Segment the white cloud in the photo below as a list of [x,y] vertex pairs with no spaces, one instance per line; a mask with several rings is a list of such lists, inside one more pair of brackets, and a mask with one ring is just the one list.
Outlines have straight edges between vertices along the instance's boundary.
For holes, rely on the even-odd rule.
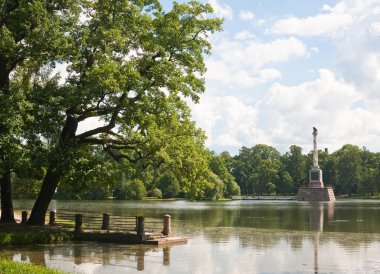
[[322,68],[319,72],[319,78],[313,81],[307,82],[294,86],[286,86],[278,84],[273,85],[269,91],[267,97],[258,104],[258,118],[261,122],[260,127],[264,124],[267,129],[265,132],[273,142],[284,149],[293,144],[297,144],[303,146],[306,150],[311,149],[310,135],[312,126],[316,126],[320,132],[320,142],[322,147],[327,147],[331,150],[335,150],[347,143],[362,145],[373,146],[373,136],[380,135],[380,129],[376,129],[376,124],[380,123],[380,111],[373,112],[361,107],[355,107],[360,102],[365,101],[361,93],[353,86],[338,77],[332,72]]
[[261,143],[269,143],[262,131],[257,126],[257,110],[253,107],[245,104],[233,96],[218,97],[202,96],[200,104],[192,105],[192,112],[193,118],[197,121],[197,125],[204,129],[208,138],[206,144],[210,147],[233,150],[237,150],[242,146],[248,143],[254,142]]
[[256,36],[251,32],[247,30],[246,30],[239,32],[234,35],[234,39],[237,40],[252,40],[256,38]]
[[255,16],[254,13],[250,12],[252,11],[241,10],[239,14],[239,18],[244,21],[249,21],[253,20]]
[[[226,34],[215,37],[213,54],[206,62],[208,69],[206,76],[208,91],[197,108],[196,119],[210,137],[208,143],[211,148],[220,151],[229,149],[235,154],[241,146],[252,146],[258,143],[264,143],[272,145],[284,152],[292,144],[301,145],[307,152],[311,147],[311,127],[316,126],[319,130],[320,148],[326,147],[333,151],[348,143],[364,146],[373,151],[380,151],[380,145],[378,141],[380,134],[380,98],[379,94],[380,86],[380,0],[342,0],[334,5],[325,5],[312,16],[301,18],[293,16],[278,20],[267,32],[280,35],[291,35],[290,37],[282,36],[273,40],[273,36],[260,36],[260,31],[255,34],[247,30],[240,30],[230,36]],[[304,71],[319,72],[314,79],[303,80],[301,75],[295,80],[284,77],[298,75],[293,69],[302,69],[303,62],[299,60],[307,58],[308,64]],[[321,36],[325,39],[315,39],[311,36]],[[307,37],[307,46],[302,37]],[[257,85],[265,82],[268,85]],[[323,65],[328,69],[320,69]],[[296,61],[294,67],[292,61]],[[213,117],[210,121],[207,117]]]
[[251,147],[259,143],[272,145],[284,152],[293,144],[299,145],[304,148],[305,152],[311,150],[312,145],[311,138],[312,126],[318,127],[320,134],[319,144],[321,148],[327,147],[331,151],[338,149],[345,144],[349,143],[367,147],[371,149],[379,150],[380,146],[376,140],[380,134],[380,104],[375,106],[370,110],[366,108],[368,102],[355,87],[337,76],[331,70],[321,69],[318,78],[312,81],[292,86],[273,84],[264,97],[260,99],[253,105],[243,101],[234,96],[217,97],[205,95],[201,98],[200,104],[192,106],[193,118],[197,121],[197,125],[204,129],[208,137],[207,145],[217,151],[228,150],[235,154],[243,146]]
[[268,31],[269,33],[278,34],[284,34],[306,36],[334,35],[338,35],[341,30],[349,27],[352,23],[352,16],[349,14],[342,14],[330,13],[328,14],[319,14],[313,17],[303,18],[291,17],[277,21],[273,27],[273,28]]
[[213,7],[214,11],[214,12],[217,16],[222,17],[226,19],[232,20],[233,18],[233,12],[232,7],[226,4],[219,4],[218,0],[209,0],[208,3]]
[[359,23],[370,14],[379,16],[380,12],[380,0],[342,0],[334,6],[324,5],[322,8],[322,12],[314,16],[310,16],[303,18],[292,16],[282,19],[276,21],[273,27],[267,30],[267,33],[277,34],[279,35],[284,34],[306,36],[321,36],[340,37],[349,34],[352,30],[352,25]]
[[244,31],[236,35],[234,39],[230,39],[224,36],[218,38],[214,43],[213,56],[209,59],[205,61],[208,69],[206,76],[208,80],[213,80],[225,84],[241,86],[251,86],[272,81],[281,77],[281,72],[271,66],[281,62],[285,62],[293,58],[307,57],[309,55],[307,47],[298,39],[292,37],[284,39],[279,39],[266,43],[255,40],[253,35],[250,36],[250,32]]

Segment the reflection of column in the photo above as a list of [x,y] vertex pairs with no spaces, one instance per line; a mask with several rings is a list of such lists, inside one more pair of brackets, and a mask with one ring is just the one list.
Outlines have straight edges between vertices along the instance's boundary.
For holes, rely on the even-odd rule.
[[317,274],[318,274],[319,270],[318,253],[319,245],[319,241],[320,233],[322,232],[316,232],[314,235],[313,241],[314,247],[314,273]]
[[30,263],[39,265],[46,266],[45,255],[43,250],[39,250],[31,252],[28,255]]
[[110,249],[109,245],[106,244],[102,246],[102,264],[105,265],[109,265],[110,263]]
[[170,247],[166,247],[164,248],[163,249],[163,265],[165,266],[169,266],[170,264]]
[[73,247],[74,263],[76,265],[81,265],[83,262],[83,254],[82,250],[83,246],[79,244],[74,244]]
[[27,259],[27,254],[25,252],[21,251],[21,258],[20,258],[22,262],[25,262]]
[[310,224],[309,222],[310,230],[311,231],[322,232],[323,230],[324,220],[324,204],[322,203],[316,203],[314,204],[310,204],[309,214],[309,218]]
[[136,252],[137,266],[137,270],[140,271],[144,270],[144,264],[145,250],[142,248],[138,248]]
[[309,214],[309,223],[310,231],[314,231],[315,233],[313,237],[314,265],[314,273],[317,274],[319,271],[319,262],[318,258],[319,244],[320,233],[324,232],[323,231],[324,221],[324,204],[322,203],[312,203],[311,205],[310,203]]
[[334,207],[335,203],[328,203],[327,206],[328,216],[328,220],[330,221],[334,220]]

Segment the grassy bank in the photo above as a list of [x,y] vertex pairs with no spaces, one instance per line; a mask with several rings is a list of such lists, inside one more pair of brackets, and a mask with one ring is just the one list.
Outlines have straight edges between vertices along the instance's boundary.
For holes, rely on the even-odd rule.
[[34,265],[29,263],[25,263],[15,262],[10,260],[2,259],[0,257],[0,273],[15,274],[62,274],[63,272],[54,269],[50,269],[42,266]]
[[[72,235],[69,231],[56,230],[47,228],[39,227],[32,227],[20,224],[0,224],[0,245],[18,245],[39,244],[43,244],[60,243],[72,239]],[[3,272],[0,271],[0,273],[5,273]]]

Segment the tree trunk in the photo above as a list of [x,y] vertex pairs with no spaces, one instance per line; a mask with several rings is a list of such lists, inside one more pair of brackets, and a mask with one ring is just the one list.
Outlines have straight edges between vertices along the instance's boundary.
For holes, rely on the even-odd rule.
[[11,173],[9,172],[5,172],[0,179],[1,187],[1,217],[0,222],[5,223],[15,223],[13,205],[12,199],[11,182]]
[[57,170],[56,165],[52,163],[49,167],[46,174],[39,193],[35,203],[32,210],[30,217],[27,222],[28,225],[45,225],[45,216],[47,212],[50,203],[60,180],[62,176],[60,172]]

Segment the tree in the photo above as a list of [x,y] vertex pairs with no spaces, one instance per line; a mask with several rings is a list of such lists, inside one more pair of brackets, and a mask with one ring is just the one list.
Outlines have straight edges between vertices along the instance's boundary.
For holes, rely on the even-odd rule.
[[357,193],[358,187],[362,181],[362,164],[361,151],[359,147],[352,145],[346,144],[340,149],[334,153],[337,158],[337,173],[339,189],[339,193],[344,194],[353,194]]
[[287,182],[292,181],[292,188],[288,188],[289,193],[296,193],[299,187],[307,183],[308,181],[308,171],[307,169],[311,167],[306,165],[306,157],[302,153],[302,148],[293,144],[286,153],[282,156],[282,160],[284,167],[288,174],[291,178],[286,177]]
[[[204,79],[200,77],[206,72],[202,54],[210,52],[209,33],[220,29],[221,20],[207,17],[212,11],[211,6],[192,1],[188,4],[174,3],[172,11],[164,12],[157,1],[146,1],[106,0],[89,2],[89,6],[81,7],[87,19],[77,22],[78,26],[68,31],[69,36],[74,38],[67,62],[68,75],[63,84],[52,82],[53,87],[46,85],[35,88],[30,100],[41,108],[41,125],[50,124],[48,118],[51,113],[44,113],[45,107],[54,111],[54,125],[59,132],[51,150],[46,172],[40,191],[28,221],[32,225],[42,225],[51,199],[60,181],[67,170],[67,166],[76,150],[91,146],[99,146],[116,160],[135,162],[142,161],[144,165],[159,164],[167,160],[166,156],[171,155],[162,148],[163,144],[186,136],[191,139],[200,134],[191,122],[188,108],[184,98],[190,98],[197,103],[200,93],[204,92]],[[194,163],[191,178],[197,183],[190,185],[196,188],[204,182],[203,169],[197,169],[200,163]],[[89,119],[94,119],[104,123],[94,128],[79,133],[78,126]],[[187,189],[196,196],[197,189]]]
[[25,90],[21,89],[14,85],[12,77],[17,77],[17,70],[26,68],[31,69],[42,67],[52,60],[59,60],[65,46],[70,38],[65,35],[66,29],[80,14],[76,4],[79,1],[46,1],[42,0],[30,1],[23,1],[3,0],[0,5],[0,110],[0,174],[1,196],[1,222],[14,222],[11,186],[11,173],[17,173],[21,168],[19,164],[21,158],[28,157],[24,150],[23,137],[25,115],[29,109],[28,103],[25,99]]
[[164,175],[159,179],[157,187],[161,191],[163,199],[164,198],[172,198],[176,197],[179,192],[180,188],[179,184],[176,178],[172,175],[168,173]]
[[244,147],[239,151],[239,155],[236,156],[233,163],[232,173],[241,189],[242,193],[247,194],[256,193],[260,194],[273,192],[274,186],[278,185],[279,173],[281,169],[280,154],[276,149],[270,146],[262,144],[258,144],[251,148]]
[[228,170],[227,165],[224,159],[225,155],[226,154],[222,154],[218,156],[211,152],[209,166],[211,171],[221,180],[224,186],[223,188],[223,192],[222,196],[228,197],[241,195],[240,194],[240,188],[236,182],[234,178]]
[[141,200],[146,197],[147,192],[146,191],[145,187],[142,181],[138,179],[135,179],[131,181],[126,183],[125,188],[126,199],[131,200]]

